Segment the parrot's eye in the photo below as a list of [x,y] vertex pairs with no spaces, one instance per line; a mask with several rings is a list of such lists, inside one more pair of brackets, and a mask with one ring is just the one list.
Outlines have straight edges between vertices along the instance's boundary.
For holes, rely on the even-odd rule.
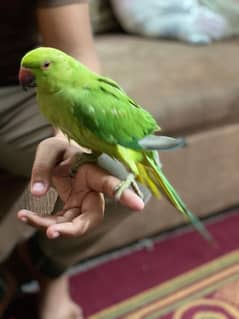
[[45,61],[42,65],[42,69],[45,70],[49,69],[49,68],[51,64],[49,61]]

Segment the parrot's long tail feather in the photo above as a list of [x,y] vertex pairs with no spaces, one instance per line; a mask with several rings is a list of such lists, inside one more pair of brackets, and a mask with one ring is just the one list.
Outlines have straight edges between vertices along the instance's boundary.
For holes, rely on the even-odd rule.
[[177,193],[173,186],[170,183],[164,174],[161,168],[157,162],[149,156],[145,155],[147,161],[149,165],[149,167],[141,163],[138,164],[138,167],[140,175],[139,179],[142,183],[147,185],[152,192],[156,197],[160,197],[161,192],[166,198],[169,202],[187,218],[199,232],[207,241],[213,242],[213,238],[206,228],[198,218],[187,208],[185,204]]

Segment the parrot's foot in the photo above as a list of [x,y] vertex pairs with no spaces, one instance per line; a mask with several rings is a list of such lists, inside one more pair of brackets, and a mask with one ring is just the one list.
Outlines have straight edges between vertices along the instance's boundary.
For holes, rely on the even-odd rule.
[[138,196],[139,196],[142,200],[144,196],[135,180],[135,176],[134,175],[130,173],[127,177],[126,180],[123,181],[116,187],[115,192],[115,198],[118,202],[121,197],[124,191],[131,186]]
[[69,175],[72,177],[74,177],[78,170],[80,166],[91,163],[96,164],[99,156],[101,154],[95,153],[78,153],[76,154],[75,155],[74,160],[72,165],[69,171]]

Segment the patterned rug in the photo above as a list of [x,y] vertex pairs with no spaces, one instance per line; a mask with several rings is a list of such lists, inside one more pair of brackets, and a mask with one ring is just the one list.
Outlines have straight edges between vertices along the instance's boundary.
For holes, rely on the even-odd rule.
[[89,316],[92,319],[101,319],[105,318],[110,319],[120,318],[137,319],[141,318],[154,319],[158,318],[177,319],[210,319],[239,318],[239,252],[235,251],[222,257],[186,273],[156,286],[125,301]]
[[[196,231],[176,232],[172,233],[154,241],[152,245],[138,248],[133,251],[129,250],[123,256],[114,258],[76,274],[71,277],[71,292],[74,300],[82,306],[87,319],[198,319],[239,319],[239,211],[235,210],[207,223],[208,228],[216,240],[217,245],[213,246],[204,241]],[[36,305],[34,296],[29,296],[15,305],[15,314],[7,318],[36,318]]]
[[162,240],[156,241],[152,247],[141,249],[130,254],[103,264],[97,267],[72,277],[71,282],[72,294],[75,300],[81,304],[88,319],[168,319],[239,319],[239,215],[237,210],[211,223],[207,226],[217,241],[217,246],[209,246],[194,230],[186,233],[180,233],[168,236]]

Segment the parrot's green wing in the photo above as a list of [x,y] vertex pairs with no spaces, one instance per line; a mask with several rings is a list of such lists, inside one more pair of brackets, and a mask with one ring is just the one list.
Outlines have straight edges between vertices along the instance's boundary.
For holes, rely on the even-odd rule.
[[104,77],[100,77],[92,80],[74,93],[73,113],[82,126],[86,127],[98,137],[111,144],[119,144],[125,147],[136,149],[142,149],[142,146],[138,142],[142,139],[160,129],[153,117],[145,110],[137,104],[113,81]]

